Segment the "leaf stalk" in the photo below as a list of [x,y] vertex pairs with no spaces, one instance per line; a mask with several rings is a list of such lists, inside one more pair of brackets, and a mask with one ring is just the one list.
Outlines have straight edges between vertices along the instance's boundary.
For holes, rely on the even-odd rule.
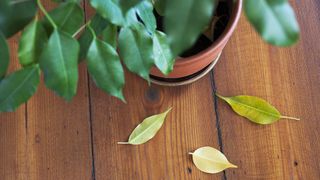
[[73,38],[79,34],[81,31],[82,33],[82,30],[86,28],[88,25],[89,24],[91,23],[91,20],[89,21],[80,27],[72,36]]
[[122,145],[129,145],[131,143],[127,142],[117,142],[117,144]]
[[87,26],[94,38],[95,40],[96,38],[96,34],[94,30],[93,29],[90,24],[92,23],[90,22]]
[[44,14],[47,18],[50,23],[54,28],[55,29],[59,28],[58,27],[53,20],[46,10],[43,6],[40,0],[37,0],[37,4],[40,9]]
[[286,116],[280,116],[280,118],[286,119],[295,120],[299,121],[301,119],[299,118]]

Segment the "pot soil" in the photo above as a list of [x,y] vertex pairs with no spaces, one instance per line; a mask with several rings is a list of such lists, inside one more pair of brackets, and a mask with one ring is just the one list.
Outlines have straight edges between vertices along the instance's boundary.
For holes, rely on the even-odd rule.
[[[233,0],[229,0],[225,2],[220,2],[216,10],[216,12],[210,27],[214,27],[214,31],[210,32],[210,29],[200,36],[195,44],[188,50],[181,54],[179,58],[176,60],[173,71],[167,76],[164,76],[158,69],[154,68],[151,69],[150,77],[151,77],[153,83],[164,85],[174,86],[188,84],[193,82],[199,79],[209,72],[214,66],[217,62],[221,54],[223,49],[234,31],[239,20],[241,14],[242,4],[242,0],[238,0],[234,2]],[[159,29],[162,29],[161,19],[157,19]]]

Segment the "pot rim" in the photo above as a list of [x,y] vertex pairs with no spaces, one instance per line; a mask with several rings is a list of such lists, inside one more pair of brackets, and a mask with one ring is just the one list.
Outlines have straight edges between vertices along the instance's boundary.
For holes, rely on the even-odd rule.
[[152,83],[155,84],[165,86],[171,86],[171,87],[187,85],[192,83],[202,78],[210,72],[215,66],[219,60],[221,56],[222,52],[220,52],[217,57],[216,57],[214,61],[212,61],[210,65],[205,68],[203,72],[196,76],[192,78],[181,81],[173,82],[168,82],[160,80],[155,79],[152,77],[150,78]]
[[188,57],[182,58],[177,58],[175,64],[175,66],[183,66],[194,63],[200,59],[201,59],[216,51],[218,51],[219,47],[223,46],[230,37],[235,29],[241,16],[242,5],[242,1],[244,0],[236,0],[234,8],[233,8],[231,16],[226,28],[225,29],[218,39],[213,42],[209,47],[202,51],[197,54]]

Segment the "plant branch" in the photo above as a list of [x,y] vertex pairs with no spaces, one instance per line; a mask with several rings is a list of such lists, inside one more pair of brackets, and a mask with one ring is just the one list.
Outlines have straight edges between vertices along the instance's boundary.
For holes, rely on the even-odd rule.
[[13,5],[26,2],[27,2],[32,0],[17,0],[15,1],[10,1],[10,5]]
[[54,21],[53,20],[43,6],[40,0],[37,0],[38,7],[40,8],[40,9],[44,14],[49,21],[50,23],[54,28],[55,29],[57,29],[58,28]]
[[90,24],[91,24],[90,22],[87,26],[94,38],[95,40],[96,38],[96,34],[94,30],[92,28]]
[[89,24],[91,23],[91,20],[89,21],[80,27],[72,36],[73,38],[79,34],[81,31],[82,33],[82,30],[86,28],[88,25]]

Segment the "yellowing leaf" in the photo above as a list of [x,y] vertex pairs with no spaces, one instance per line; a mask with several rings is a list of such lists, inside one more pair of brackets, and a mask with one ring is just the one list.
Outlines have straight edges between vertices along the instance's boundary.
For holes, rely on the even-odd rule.
[[220,95],[216,95],[220,98],[227,102],[237,114],[246,118],[255,123],[260,124],[270,124],[277,121],[282,118],[297,120],[301,120],[300,119],[292,117],[284,116],[282,116],[278,110],[263,99],[256,97],[243,95],[231,97],[224,97]]
[[224,155],[218,150],[214,148],[210,147],[201,147],[194,152],[188,154],[191,154],[193,158],[193,161],[195,165],[199,170],[207,173],[211,173],[211,174],[220,172],[228,168],[237,168],[237,166],[230,163]]
[[131,134],[129,138],[128,142],[118,142],[118,144],[126,144],[137,145],[142,144],[148,141],[153,138],[162,126],[167,115],[171,110],[173,108],[171,108],[166,111],[166,112],[146,118],[142,123],[137,126]]

